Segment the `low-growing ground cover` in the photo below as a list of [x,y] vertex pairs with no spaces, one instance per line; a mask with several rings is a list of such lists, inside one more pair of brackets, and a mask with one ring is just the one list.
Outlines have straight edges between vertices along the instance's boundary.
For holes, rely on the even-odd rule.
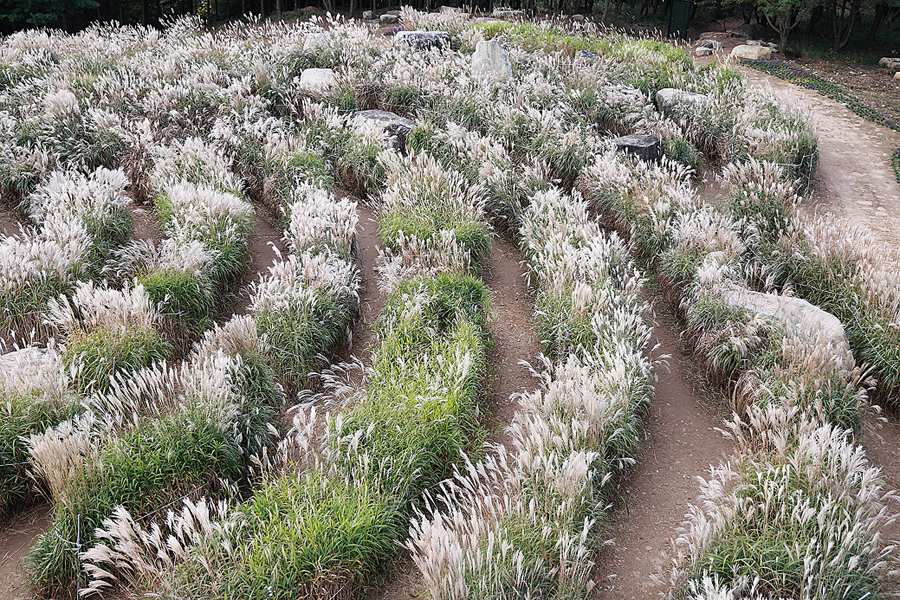
[[[693,514],[673,580],[673,595],[701,596],[743,589],[768,553],[786,557],[758,584],[760,593],[800,594],[821,588],[877,593],[885,567],[877,531],[890,515],[878,475],[851,444],[869,384],[855,362],[871,363],[883,398],[895,393],[897,361],[889,352],[896,286],[867,253],[853,254],[840,230],[805,221],[795,209],[798,179],[808,181],[817,161],[816,139],[805,116],[748,85],[737,70],[693,66],[684,51],[653,40],[528,23],[473,26],[458,12],[429,15],[403,9],[405,24],[450,31],[453,49],[386,48],[355,23],[256,24],[206,31],[187,19],[162,31],[98,26],[75,36],[20,33],[0,45],[0,61],[28,74],[0,93],[7,137],[0,141],[4,194],[25,199],[34,228],[2,240],[2,290],[20,310],[8,318],[21,334],[40,323],[30,352],[42,352],[56,384],[23,383],[10,393],[25,423],[10,434],[11,456],[23,455],[18,436],[30,435],[28,460],[54,506],[53,524],[31,553],[31,580],[39,594],[68,595],[113,584],[170,597],[353,596],[386,571],[401,546],[411,552],[434,598],[502,595],[583,597],[589,590],[612,483],[633,460],[653,386],[641,276],[631,253],[644,257],[679,310],[710,378],[733,393],[739,454],[703,488],[709,502]],[[516,239],[526,259],[545,356],[508,429],[512,445],[481,448],[480,405],[487,375],[489,292],[477,278],[489,252],[491,226]],[[355,203],[333,194],[339,184],[375,205],[383,246],[378,283],[388,298],[377,328],[378,345],[363,388],[349,390],[325,367],[359,308]],[[217,323],[222,297],[246,269],[254,201],[281,212],[285,252],[252,287],[249,315]],[[838,315],[848,331],[853,353],[727,301],[732,293],[773,296],[793,290]],[[158,245],[129,240],[127,187],[149,198],[165,238]],[[648,165],[616,151],[610,138],[629,132],[658,137],[667,158]],[[352,117],[353,110],[393,110],[417,122],[406,143]],[[490,40],[507,48],[509,73],[486,77],[472,73],[472,53]],[[696,197],[694,166],[720,171],[730,191],[726,202],[714,206]],[[660,110],[651,99],[665,86],[705,95],[704,103]],[[309,89],[300,83],[306,67],[334,69],[332,89]],[[292,431],[279,429],[275,411],[298,398]],[[110,190],[110,215],[89,205],[99,181]],[[9,479],[10,499],[32,492],[18,469]],[[761,506],[772,511],[772,527],[756,526]],[[310,385],[323,385],[327,394],[296,393]],[[805,541],[787,548],[783,531]],[[820,518],[791,509],[808,505]]]

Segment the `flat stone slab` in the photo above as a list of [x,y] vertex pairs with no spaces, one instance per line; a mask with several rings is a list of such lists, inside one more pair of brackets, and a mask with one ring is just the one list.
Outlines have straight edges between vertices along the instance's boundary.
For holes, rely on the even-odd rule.
[[611,140],[617,149],[627,154],[635,156],[645,162],[656,162],[661,156],[661,143],[658,137],[644,134],[631,134]]
[[411,120],[390,112],[379,110],[365,110],[354,113],[350,120],[350,124],[353,129],[359,132],[375,130],[385,135],[393,148],[399,151],[405,148],[408,135],[416,126],[415,122]]
[[440,31],[400,31],[394,37],[393,46],[407,45],[418,50],[428,50],[434,48],[441,50],[449,49],[451,44],[451,39],[448,32]]
[[655,102],[661,113],[668,115],[677,105],[688,105],[697,107],[704,106],[708,100],[706,95],[673,88],[663,88],[656,93]]
[[732,49],[731,56],[741,59],[750,60],[770,60],[773,54],[771,48],[764,46],[739,45]]

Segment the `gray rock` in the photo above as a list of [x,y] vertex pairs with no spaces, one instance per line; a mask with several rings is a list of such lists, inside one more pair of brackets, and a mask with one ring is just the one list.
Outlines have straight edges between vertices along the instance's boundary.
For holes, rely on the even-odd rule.
[[365,10],[367,11],[364,11],[362,16],[363,20],[376,20],[376,16],[374,12],[370,10]]
[[654,136],[642,134],[632,134],[617,138],[612,141],[620,151],[637,157],[646,162],[653,162],[658,160],[661,155],[661,144],[659,139]]
[[408,135],[416,126],[414,121],[390,112],[378,110],[365,110],[354,113],[349,121],[351,126],[355,131],[378,130],[387,136],[392,147],[399,151],[405,148]]
[[772,56],[772,50],[765,46],[759,46],[739,45],[732,49],[731,56],[737,58],[748,60],[769,60]]
[[389,14],[382,14],[379,19],[380,23],[383,25],[391,25],[399,23],[399,18],[397,15]]
[[719,296],[725,304],[771,319],[790,333],[806,340],[814,348],[826,351],[826,356],[831,357],[831,366],[843,373],[854,367],[854,361],[850,345],[841,322],[835,316],[800,298],[755,292],[736,286],[726,286],[719,290]]
[[899,71],[894,74],[894,79],[896,79],[900,80],[900,71]]
[[580,50],[576,52],[575,57],[576,61],[588,63],[593,63],[600,59],[598,55],[592,52],[584,50]]
[[478,41],[472,60],[472,77],[483,80],[499,80],[512,78],[512,71],[508,53],[499,43],[496,39],[485,41]]
[[713,54],[714,50],[708,47],[701,46],[695,49],[695,54],[698,56],[709,56]]
[[748,39],[745,43],[746,45],[751,46],[761,46],[763,45],[761,41]]
[[384,14],[399,16],[401,15],[401,11],[398,9],[393,9],[391,10],[386,10]]
[[585,16],[580,14],[575,14],[571,16],[571,20],[574,22],[579,23],[583,23],[585,20]]
[[308,93],[321,97],[328,95],[336,85],[334,77],[334,73],[332,69],[308,68],[301,73],[299,84],[300,89]]
[[523,18],[525,14],[523,10],[498,8],[493,11],[492,16],[498,18],[502,19],[506,19]]
[[713,50],[719,50],[724,47],[723,43],[717,40],[713,39],[706,39],[700,43],[699,47],[712,49]]
[[432,48],[436,48],[440,50],[449,49],[451,44],[451,39],[449,33],[442,31],[400,31],[394,36],[393,45],[396,46],[402,44],[410,46],[418,50],[427,50]]
[[673,88],[663,88],[656,93],[655,100],[656,105],[660,112],[667,116],[677,105],[701,106],[705,105],[708,99],[706,95]]

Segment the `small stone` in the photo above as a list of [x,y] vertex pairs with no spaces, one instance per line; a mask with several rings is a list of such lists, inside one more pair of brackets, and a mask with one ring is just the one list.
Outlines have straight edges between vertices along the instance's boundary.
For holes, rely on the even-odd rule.
[[442,31],[399,31],[394,38],[393,45],[405,44],[419,50],[427,50],[433,48],[441,50],[450,48],[451,40],[449,33]]
[[748,40],[744,43],[749,46],[754,46],[754,47],[758,46],[762,46],[762,42],[757,40]]
[[358,132],[365,132],[365,130],[375,129],[384,133],[388,138],[392,147],[397,150],[404,150],[409,133],[415,128],[415,122],[391,112],[376,110],[365,110],[354,113],[350,120],[351,127]]
[[739,45],[732,50],[731,55],[736,58],[748,60],[769,60],[772,56],[772,51],[769,47],[759,46]]
[[655,162],[661,157],[661,144],[659,138],[650,135],[640,134],[632,134],[617,138],[612,141],[620,151],[637,157],[645,162]]
[[365,11],[364,11],[362,16],[363,20],[376,20],[377,17],[376,17],[375,13],[371,10],[367,10]]
[[299,84],[300,89],[308,93],[322,97],[326,95],[334,89],[335,85],[334,73],[332,69],[308,68],[301,73]]
[[475,78],[486,80],[508,79],[512,77],[512,71],[508,53],[499,43],[496,39],[478,42],[472,58],[472,73]]
[[389,14],[382,14],[379,19],[379,20],[382,25],[393,25],[399,23],[399,18],[397,15]]
[[576,52],[575,58],[577,62],[592,63],[596,62],[599,58],[598,54],[585,50],[580,50]]

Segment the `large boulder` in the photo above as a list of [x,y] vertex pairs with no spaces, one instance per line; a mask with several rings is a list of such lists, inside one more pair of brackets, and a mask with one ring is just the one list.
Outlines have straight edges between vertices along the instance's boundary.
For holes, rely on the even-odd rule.
[[399,23],[399,16],[392,14],[382,14],[379,19],[380,23],[383,25],[394,25]]
[[353,129],[360,133],[376,132],[387,137],[391,146],[399,151],[405,148],[408,135],[415,127],[415,122],[411,120],[390,112],[379,110],[365,110],[354,113],[350,120],[350,124]]
[[840,372],[845,372],[855,366],[851,348],[842,324],[835,316],[800,298],[757,292],[732,285],[721,287],[717,294],[725,304],[772,320],[789,334],[803,339],[813,347],[824,351],[826,356],[830,357],[830,365]]
[[394,36],[393,45],[407,45],[419,50],[427,50],[432,48],[436,48],[442,50],[450,48],[451,40],[449,33],[442,31],[400,31]]
[[879,66],[886,68],[893,72],[900,72],[900,58],[892,57],[882,57],[879,61]]
[[476,79],[487,80],[500,80],[512,78],[512,70],[508,52],[502,47],[496,39],[486,41],[478,41],[472,60],[472,74]]
[[654,136],[643,134],[631,134],[611,140],[617,149],[627,154],[635,156],[641,160],[647,162],[653,162],[658,160],[661,156],[661,144],[660,139]]
[[737,58],[747,60],[768,60],[772,58],[772,49],[766,46],[759,46],[739,45],[732,49],[731,56]]
[[322,97],[328,95],[336,86],[333,69],[307,68],[301,74],[299,84],[300,89],[308,93]]
[[367,20],[369,21],[376,20],[377,18],[376,14],[371,10],[367,10],[363,12],[362,16],[363,20]]
[[705,105],[708,99],[706,95],[673,88],[664,88],[657,91],[655,98],[655,102],[660,112],[667,116],[677,105],[684,105],[696,107],[701,107]]

